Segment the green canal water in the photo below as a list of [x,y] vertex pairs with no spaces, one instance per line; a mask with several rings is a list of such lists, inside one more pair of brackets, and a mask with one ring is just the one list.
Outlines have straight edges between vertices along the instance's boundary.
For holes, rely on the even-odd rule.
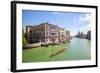
[[[86,39],[78,38],[74,38],[70,40],[70,43],[57,45],[50,45],[47,47],[40,47],[27,49],[23,49],[22,54],[22,61],[27,63],[28,62],[39,62],[54,61],[63,61],[67,60],[65,61],[70,60],[84,60],[91,59],[91,44],[90,46],[91,41]],[[54,54],[54,56],[50,56],[50,55]],[[62,50],[64,51],[61,51]],[[60,51],[62,52],[59,52]]]

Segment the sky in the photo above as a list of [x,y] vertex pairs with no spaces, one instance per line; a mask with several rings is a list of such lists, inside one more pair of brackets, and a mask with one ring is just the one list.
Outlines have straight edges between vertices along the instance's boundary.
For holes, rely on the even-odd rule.
[[54,25],[58,25],[60,27],[66,29],[64,30],[69,30],[71,35],[73,36],[77,34],[78,31],[80,31],[86,34],[89,29],[90,31],[90,26],[91,14],[90,13],[76,12],[62,12],[48,11],[42,11],[28,10],[23,10],[22,13],[22,21],[23,27],[25,30],[25,26],[30,25],[34,26],[35,25],[39,25],[39,24],[47,22]]

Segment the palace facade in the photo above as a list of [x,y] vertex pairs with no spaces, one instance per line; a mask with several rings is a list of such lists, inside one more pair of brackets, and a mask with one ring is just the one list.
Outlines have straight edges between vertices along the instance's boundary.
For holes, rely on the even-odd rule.
[[49,43],[57,43],[68,42],[70,39],[70,32],[69,31],[59,27],[59,26],[51,24],[50,25],[47,21],[46,23],[42,23],[39,25],[30,26],[26,26],[26,35],[28,43],[34,43],[38,42]]

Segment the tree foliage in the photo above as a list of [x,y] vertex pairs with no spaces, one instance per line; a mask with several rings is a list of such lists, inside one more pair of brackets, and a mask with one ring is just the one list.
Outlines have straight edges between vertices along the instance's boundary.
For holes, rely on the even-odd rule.
[[25,35],[26,37],[26,33],[22,32],[22,40],[23,48],[27,43],[27,41]]

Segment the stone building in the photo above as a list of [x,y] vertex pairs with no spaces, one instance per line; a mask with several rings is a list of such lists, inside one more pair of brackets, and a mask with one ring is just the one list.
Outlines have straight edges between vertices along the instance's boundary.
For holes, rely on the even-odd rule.
[[26,31],[27,41],[30,43],[42,42],[45,43],[54,43],[65,42],[69,41],[70,37],[70,32],[66,30],[61,28],[56,25],[49,24],[47,21],[46,23],[42,23],[39,25],[30,26],[26,26]]
[[86,37],[87,39],[91,40],[91,31],[88,31]]

